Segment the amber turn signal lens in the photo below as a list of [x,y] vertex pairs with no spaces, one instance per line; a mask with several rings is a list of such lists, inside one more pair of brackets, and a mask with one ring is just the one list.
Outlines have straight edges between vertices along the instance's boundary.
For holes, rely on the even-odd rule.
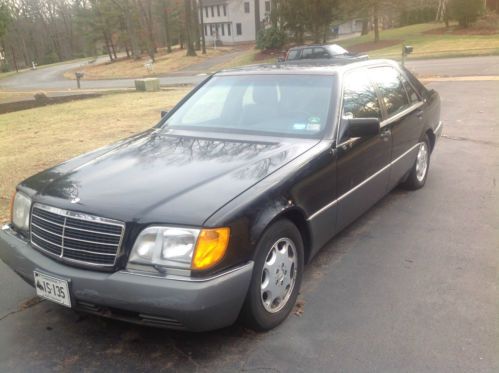
[[217,264],[224,256],[229,242],[230,230],[229,228],[219,228],[215,229],[204,229],[200,232],[197,243],[192,263],[192,269],[198,270],[202,270],[210,268]]

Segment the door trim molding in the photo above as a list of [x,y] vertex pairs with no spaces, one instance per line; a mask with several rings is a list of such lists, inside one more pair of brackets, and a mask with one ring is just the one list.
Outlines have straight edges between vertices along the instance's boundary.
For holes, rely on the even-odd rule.
[[310,221],[325,211],[334,206],[339,202],[373,179],[374,178],[389,168],[394,164],[400,160],[411,152],[415,149],[420,146],[421,142],[419,142],[413,146],[408,150],[394,160],[373,174],[339,197],[318,210],[308,217],[307,221]]

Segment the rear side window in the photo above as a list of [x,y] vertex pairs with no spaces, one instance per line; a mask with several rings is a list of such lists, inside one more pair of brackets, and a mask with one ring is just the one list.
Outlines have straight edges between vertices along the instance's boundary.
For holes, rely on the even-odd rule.
[[409,102],[408,96],[402,82],[402,76],[395,68],[386,66],[388,67],[378,67],[370,69],[370,76],[379,88],[383,100],[389,117],[393,116],[401,112],[411,106]]
[[302,50],[302,54],[301,58],[304,59],[309,59],[313,58],[313,49],[311,48],[306,48]]
[[404,88],[405,88],[410,102],[412,104],[419,102],[419,97],[415,90],[409,82],[409,81],[402,76],[401,77]]
[[353,118],[377,118],[381,119],[381,111],[377,95],[374,88],[370,82],[369,77],[366,70],[358,70],[346,74],[344,78],[345,79],[343,97],[343,116],[348,119]]

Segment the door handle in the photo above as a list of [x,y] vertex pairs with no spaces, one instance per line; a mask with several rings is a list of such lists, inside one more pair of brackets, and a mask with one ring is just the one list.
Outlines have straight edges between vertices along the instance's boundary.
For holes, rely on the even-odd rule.
[[418,118],[421,119],[423,118],[424,111],[422,110],[417,110],[419,111],[415,111],[417,112],[415,113]]

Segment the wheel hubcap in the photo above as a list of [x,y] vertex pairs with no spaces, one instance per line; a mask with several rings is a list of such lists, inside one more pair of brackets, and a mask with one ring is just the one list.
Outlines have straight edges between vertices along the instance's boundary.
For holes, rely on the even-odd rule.
[[261,298],[263,306],[268,312],[273,313],[280,311],[287,303],[294,287],[296,279],[297,264],[296,249],[294,244],[289,238],[280,238],[270,249],[265,260],[261,280]]
[[416,176],[419,182],[422,182],[425,178],[428,166],[428,150],[427,145],[426,143],[422,143],[419,148],[416,164]]

